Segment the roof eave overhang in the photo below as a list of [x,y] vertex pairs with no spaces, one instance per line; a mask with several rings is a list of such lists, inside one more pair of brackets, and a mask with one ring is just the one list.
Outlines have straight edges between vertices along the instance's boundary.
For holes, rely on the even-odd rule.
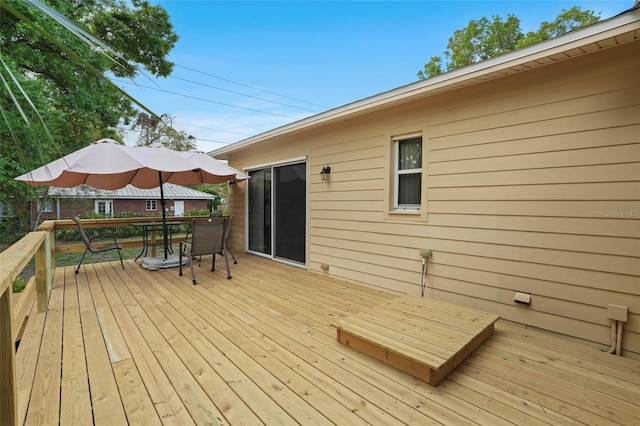
[[472,85],[536,68],[636,40],[640,39],[640,8],[635,7],[625,13],[582,29],[487,60],[407,85],[302,119],[243,140],[210,152],[211,156],[218,159],[228,159],[228,154],[279,136],[305,130],[354,117],[369,112]]

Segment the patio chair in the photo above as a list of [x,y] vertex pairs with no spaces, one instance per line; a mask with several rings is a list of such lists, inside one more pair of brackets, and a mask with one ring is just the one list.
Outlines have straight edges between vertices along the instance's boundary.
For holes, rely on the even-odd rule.
[[[232,227],[233,219],[236,215],[230,215],[228,216],[224,216],[225,220],[225,235],[224,240],[225,238],[226,249],[227,253],[231,255],[234,264],[238,263],[236,258],[230,247],[229,241],[231,228]],[[191,224],[189,224],[189,228],[186,233],[185,238],[186,242],[190,240],[191,229]],[[216,215],[210,215],[210,217],[220,217],[222,216]]]
[[[78,231],[86,247],[84,252],[76,269],[74,274],[78,274],[81,265],[87,252],[96,253],[100,253],[112,250],[118,250],[118,253],[122,267],[124,270],[124,265],[121,253],[122,247],[117,241],[116,235],[114,235],[103,237],[97,237],[89,238],[84,229],[80,217],[74,217],[73,219],[77,226]],[[93,244],[99,240],[113,240],[113,243],[105,246],[96,246]]]
[[229,240],[230,236],[230,233],[233,221],[234,215],[229,215],[225,223],[225,240],[226,248],[227,252],[231,255],[234,264],[238,263],[236,259],[234,254],[230,248]]
[[218,218],[207,217],[193,219],[191,231],[191,238],[180,242],[180,250],[179,275],[182,276],[183,255],[187,258],[191,272],[193,285],[197,285],[193,263],[195,257],[212,254],[212,266],[211,271],[215,271],[215,265],[216,255],[222,255],[225,261],[227,274],[227,280],[232,278],[230,271],[225,240],[225,218]]

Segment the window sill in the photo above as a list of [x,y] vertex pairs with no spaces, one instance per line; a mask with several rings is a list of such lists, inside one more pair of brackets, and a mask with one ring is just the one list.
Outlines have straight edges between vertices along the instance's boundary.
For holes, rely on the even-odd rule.
[[421,215],[422,211],[420,210],[412,210],[408,209],[406,210],[395,210],[389,211],[389,214],[392,215]]
[[428,219],[427,211],[422,209],[418,210],[389,210],[384,213],[384,219],[387,220],[400,223],[404,222],[421,223],[426,223]]

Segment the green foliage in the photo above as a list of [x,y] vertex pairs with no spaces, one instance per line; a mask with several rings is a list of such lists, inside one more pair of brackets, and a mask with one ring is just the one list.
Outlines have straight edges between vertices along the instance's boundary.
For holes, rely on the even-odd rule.
[[518,48],[524,47],[528,45],[547,40],[560,35],[583,27],[597,22],[601,19],[591,11],[583,11],[578,7],[575,6],[568,10],[563,9],[556,19],[552,22],[544,21],[536,32],[528,32],[522,39],[518,41]]
[[[101,228],[95,228],[87,229],[86,232],[89,238],[96,237],[104,238],[113,235],[119,238],[142,237],[142,232],[141,228],[130,226],[113,228],[109,227]],[[123,218],[145,217],[154,218],[160,218],[158,214],[131,212],[120,212],[113,215],[103,215],[99,214],[94,211],[88,211],[80,216],[81,219],[88,219]],[[79,234],[76,228],[62,230],[56,231],[56,240],[71,242],[80,240]]]
[[26,286],[28,282],[25,278],[19,276],[15,278],[12,280],[13,293],[19,293],[23,291]]
[[184,215],[187,216],[208,216],[210,215],[210,211],[206,209],[194,209],[192,210],[188,210],[184,212]]
[[188,151],[196,148],[195,138],[187,134],[183,131],[179,131],[173,128],[173,117],[163,114],[159,120],[144,113],[140,113],[132,128],[141,131],[137,143],[138,146],[148,146],[154,143],[159,143],[171,149],[178,151]]
[[491,21],[485,17],[478,20],[471,20],[465,28],[455,31],[453,35],[449,40],[444,56],[447,61],[445,70],[442,66],[442,57],[434,56],[416,75],[422,80],[440,74],[445,71],[453,70],[494,57],[537,42],[542,41],[597,22],[600,18],[591,10],[584,11],[575,6],[568,10],[563,10],[553,22],[542,22],[537,32],[530,32],[525,35],[520,28],[520,19],[511,14],[507,15],[507,20],[503,21],[500,16],[493,16]]
[[207,201],[207,208],[211,211],[217,210],[220,205],[226,204],[228,197],[228,191],[229,189],[228,182],[217,184],[200,184],[192,186],[193,190],[194,189],[214,195],[215,198]]
[[10,217],[4,217],[0,218],[0,244],[12,244],[20,239],[26,233],[21,229],[19,217],[12,216]]
[[[61,14],[57,19],[35,7],[42,4],[36,0],[0,0],[0,124],[0,169],[0,201],[8,203],[16,215],[34,195],[30,187],[13,179],[17,176],[76,150],[99,138],[108,137],[119,139],[117,129],[121,123],[129,124],[138,113],[132,102],[133,98],[114,85],[107,76],[111,74],[121,77],[133,77],[144,69],[157,76],[168,76],[174,65],[166,58],[178,39],[174,32],[167,13],[161,6],[152,6],[147,1],[112,2],[53,0],[48,0],[47,5]],[[98,40],[76,35],[69,28],[90,33],[104,40],[110,47]],[[75,23],[82,23],[82,29]]]

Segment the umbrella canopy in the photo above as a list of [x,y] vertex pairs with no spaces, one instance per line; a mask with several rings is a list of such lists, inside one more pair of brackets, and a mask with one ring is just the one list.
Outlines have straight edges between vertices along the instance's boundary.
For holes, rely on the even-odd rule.
[[164,194],[161,185],[167,182],[182,185],[192,185],[202,183],[220,183],[230,180],[246,180],[249,176],[199,151],[181,152],[169,149],[160,144],[153,144],[147,147],[129,147],[110,139],[106,138],[94,142],[90,145],[32,171],[15,178],[32,186],[44,185],[62,187],[73,187],[84,184],[100,189],[113,190],[122,188],[129,184],[142,189],[148,189],[160,186],[164,228],[165,254],[166,260],[168,250]]
[[[112,190],[122,188],[129,184],[142,189],[156,188],[163,183],[169,182],[181,185],[191,185],[201,183],[219,183],[230,180],[242,180],[248,178],[248,176],[201,152],[182,152],[171,150],[157,143],[147,147],[130,147],[122,145],[111,139],[101,139],[88,146],[18,177],[16,179],[34,186],[44,185],[63,187],[73,187],[84,184],[100,189]],[[158,172],[162,172],[162,181],[159,182]]]
[[250,178],[250,176],[235,169],[220,161],[214,159],[208,155],[201,151],[195,150],[176,152],[176,153],[198,169],[198,176],[182,173],[175,176],[175,178],[170,180],[171,183],[186,185],[193,184],[189,181],[196,177],[197,183],[205,182],[210,183],[217,176],[227,176],[231,173],[235,177],[227,178],[222,181],[235,180],[242,181]]

